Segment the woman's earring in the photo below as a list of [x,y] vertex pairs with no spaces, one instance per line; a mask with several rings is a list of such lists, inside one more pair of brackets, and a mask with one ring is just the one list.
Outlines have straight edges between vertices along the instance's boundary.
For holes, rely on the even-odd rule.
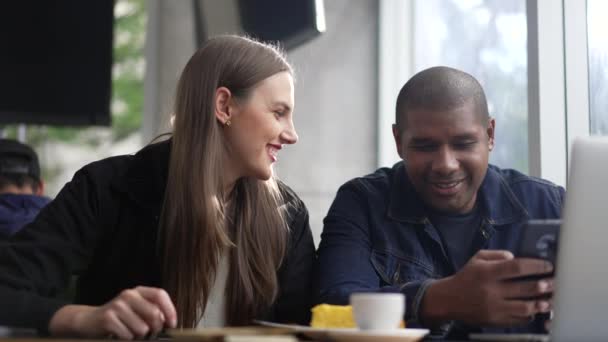
[[231,125],[231,120],[229,119],[227,119],[225,123],[225,126],[230,127]]

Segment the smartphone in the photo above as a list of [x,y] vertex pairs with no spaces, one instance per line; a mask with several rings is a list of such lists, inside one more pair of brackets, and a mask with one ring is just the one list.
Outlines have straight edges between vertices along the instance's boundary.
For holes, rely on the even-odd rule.
[[532,220],[528,221],[524,228],[520,238],[516,252],[516,257],[535,258],[543,259],[549,261],[555,266],[557,255],[557,251],[559,232],[562,221],[558,219],[551,219],[547,220]]
[[[561,225],[561,220],[557,219],[549,220],[532,220],[528,221],[523,230],[517,246],[515,256],[525,258],[536,258],[550,261],[554,266],[555,271],[559,233]],[[551,278],[554,276],[554,271],[547,274],[540,274],[532,275],[511,279],[511,281],[527,281]],[[552,294],[548,294],[535,298],[521,298],[524,299],[543,299],[550,298]]]
[[[536,258],[550,261],[553,265],[555,270],[557,255],[559,232],[562,222],[558,219],[551,219],[547,220],[530,220],[524,227],[517,246],[515,256],[525,258]],[[511,279],[511,281],[533,281],[554,277],[554,271],[546,274],[537,274]],[[538,296],[518,298],[522,300],[548,300],[552,298],[553,293],[549,293]],[[549,314],[538,314],[548,320]]]

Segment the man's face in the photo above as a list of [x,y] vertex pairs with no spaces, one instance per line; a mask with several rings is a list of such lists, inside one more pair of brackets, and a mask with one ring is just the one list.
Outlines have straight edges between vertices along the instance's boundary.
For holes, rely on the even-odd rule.
[[405,129],[401,132],[394,126],[393,130],[399,154],[406,162],[407,173],[414,187],[422,198],[426,205],[438,211],[448,213],[466,213],[474,208],[477,192],[486,174],[489,154],[494,145],[494,120],[490,119],[487,124],[476,114],[473,102],[469,101],[462,106],[447,111],[411,110],[406,114]]

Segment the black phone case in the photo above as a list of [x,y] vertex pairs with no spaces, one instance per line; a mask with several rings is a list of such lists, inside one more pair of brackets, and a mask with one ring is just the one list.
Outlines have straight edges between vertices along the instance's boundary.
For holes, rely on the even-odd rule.
[[[561,220],[531,220],[526,224],[520,237],[515,257],[544,259],[551,262],[555,268],[557,256],[557,250]],[[512,281],[530,281],[553,277],[554,272],[550,273],[526,276],[512,279]],[[543,297],[550,298],[551,294]]]
[[561,225],[561,220],[531,220],[525,226],[520,238],[516,255],[518,257],[537,258],[547,260],[555,265],[557,254],[557,250],[559,234],[559,230]]

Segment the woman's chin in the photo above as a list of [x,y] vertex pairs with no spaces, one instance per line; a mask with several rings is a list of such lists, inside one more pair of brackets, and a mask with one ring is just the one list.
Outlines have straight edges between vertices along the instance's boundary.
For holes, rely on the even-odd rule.
[[268,169],[264,170],[258,170],[253,177],[257,179],[262,181],[266,181],[270,179],[272,177],[273,173],[272,167]]

